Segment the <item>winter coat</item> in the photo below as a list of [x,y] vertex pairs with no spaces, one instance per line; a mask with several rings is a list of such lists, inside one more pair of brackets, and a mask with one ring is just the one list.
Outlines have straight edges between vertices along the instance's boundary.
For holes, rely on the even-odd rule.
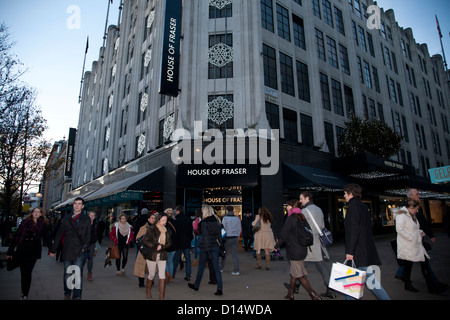
[[[111,240],[113,241],[115,245],[118,245],[118,237],[119,229],[118,224],[121,222],[116,222],[109,235]],[[126,243],[126,245],[127,247],[134,238],[134,235],[133,230],[131,225],[129,225],[128,229],[128,233]]]
[[167,249],[171,246],[171,234],[168,228],[166,228],[166,235],[165,244],[161,245],[161,249],[157,250],[158,246],[160,245],[159,241],[161,233],[159,229],[158,229],[156,225],[151,225],[148,229],[142,242],[144,246],[150,249],[150,254],[143,257],[146,259],[152,261],[157,261],[157,255],[160,254],[160,261],[167,261],[168,257]]
[[[53,245],[50,252],[55,254],[62,237],[64,234],[64,243],[62,253],[62,261],[72,261],[81,256],[83,249],[88,250],[91,234],[91,221],[89,217],[81,212],[75,221],[72,219],[73,212],[65,215],[61,220],[61,223],[56,235]],[[80,237],[77,234],[74,228],[75,227]]]
[[419,221],[415,222],[406,207],[402,207],[401,209],[394,213],[394,219],[396,220],[397,242],[397,258],[403,260],[411,261],[414,262],[425,261],[425,255],[428,259],[430,258],[422,244],[422,238]]
[[218,247],[217,239],[221,242],[221,225],[213,215],[202,220],[199,224],[199,226],[202,237],[199,244],[199,248],[202,250],[210,250]]
[[372,234],[372,224],[370,214],[366,205],[361,200],[359,197],[352,197],[348,203],[348,208],[344,223],[345,231],[345,253],[348,254],[353,255],[355,264],[358,267],[362,267],[374,265],[381,265],[381,263]]
[[[145,259],[139,250],[138,249],[138,254],[136,258],[133,275],[141,278],[145,278],[145,273],[148,273],[146,260]],[[145,225],[140,228],[138,233],[137,234],[136,239],[138,239],[142,236],[146,234],[148,229],[149,225],[147,222]]]
[[176,234],[174,235],[172,241],[174,251],[175,250],[189,249],[191,246],[191,242],[193,238],[193,228],[192,223],[190,218],[180,213],[174,218],[174,226],[176,230]]
[[316,227],[312,220],[311,216],[313,217],[321,231],[324,227],[324,218],[322,210],[317,206],[310,202],[301,210],[311,228],[314,238],[314,242],[312,246],[310,246],[310,250],[308,250],[308,254],[304,261],[316,262],[323,261],[322,252],[322,248],[319,236],[319,231]]
[[254,249],[258,254],[261,249],[268,249],[269,251],[273,251],[275,244],[274,235],[271,226],[271,224],[268,220],[267,222],[263,221],[260,217],[260,215],[257,215],[255,219],[252,223],[252,226],[255,226],[260,220],[261,224],[261,228],[255,233],[254,238]]
[[277,245],[278,246],[286,242],[286,251],[288,260],[293,261],[301,261],[305,259],[307,255],[308,248],[300,245],[297,236],[297,223],[299,223],[296,214],[292,214],[287,217],[279,238]]
[[43,218],[39,218],[35,224],[31,219],[26,219],[22,221],[13,240],[10,245],[6,255],[12,255],[17,246],[16,257],[19,260],[32,260],[41,258],[42,246],[42,238],[47,246],[48,247],[52,246],[51,245],[50,237],[47,225]]

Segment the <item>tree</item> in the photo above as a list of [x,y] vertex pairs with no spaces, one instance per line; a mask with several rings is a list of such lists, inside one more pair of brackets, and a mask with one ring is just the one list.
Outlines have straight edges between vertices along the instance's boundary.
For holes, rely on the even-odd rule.
[[386,158],[390,157],[401,149],[402,145],[402,137],[391,129],[388,125],[379,119],[369,120],[368,119],[364,120],[356,116],[352,115],[346,125],[344,131],[339,140],[338,148],[340,156],[349,156],[367,152]]
[[44,131],[47,127],[39,106],[35,104],[36,95],[34,90],[20,81],[21,73],[13,68],[21,63],[9,54],[12,45],[4,42],[8,39],[5,26],[1,25],[0,30],[0,109],[1,113],[0,124],[0,193],[2,198],[0,203],[3,217],[11,215],[13,208],[20,208],[22,193],[27,191],[34,181],[39,181],[43,171],[43,163],[50,150],[50,143],[42,137]]

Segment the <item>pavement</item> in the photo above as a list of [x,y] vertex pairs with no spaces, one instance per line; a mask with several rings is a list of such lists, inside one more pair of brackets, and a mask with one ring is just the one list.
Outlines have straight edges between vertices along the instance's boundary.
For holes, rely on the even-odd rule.
[[[177,275],[173,282],[167,285],[166,292],[166,300],[191,301],[206,300],[229,301],[270,301],[283,300],[287,292],[283,284],[289,280],[289,263],[286,258],[285,249],[281,249],[285,260],[271,261],[270,270],[265,270],[263,260],[263,268],[259,270],[254,268],[256,261],[251,253],[240,248],[239,252],[240,266],[240,275],[232,275],[233,264],[232,257],[228,257],[223,274],[223,296],[215,296],[216,286],[208,284],[210,274],[206,268],[199,291],[194,291],[187,286],[188,281],[184,280],[185,270],[177,271]],[[134,247],[130,250],[128,263],[125,269],[125,276],[116,276],[115,264],[111,267],[104,268],[104,252],[109,242],[106,238],[103,242],[102,251],[94,258],[93,281],[83,280],[83,300],[146,300],[144,288],[139,288],[137,278],[132,275],[136,253]],[[415,293],[404,290],[402,281],[394,278],[397,267],[397,263],[390,245],[390,240],[394,238],[395,234],[375,236],[377,248],[382,262],[381,271],[381,284],[393,300],[450,300],[450,289],[441,294],[429,294],[424,279],[421,273],[419,263],[414,264],[412,274],[413,286],[420,291]],[[32,282],[28,300],[63,300],[63,263],[57,262],[47,255],[47,248],[43,248],[42,259],[38,260],[34,269]],[[450,237],[437,229],[435,233],[436,241],[430,254],[431,258],[431,266],[438,279],[443,283],[450,284]],[[19,300],[21,296],[20,285],[20,270],[7,271],[6,266],[0,270],[0,300]],[[327,263],[331,270],[331,262],[341,262],[345,261],[344,240],[334,243],[329,249],[330,259]],[[325,292],[325,287],[320,275],[313,265],[308,268],[309,274],[308,278],[313,288],[319,293]],[[309,296],[304,289],[300,289],[300,293],[295,295],[295,300],[310,300]],[[363,300],[376,300],[373,294],[366,288]],[[158,297],[158,286],[157,281],[152,290],[153,298]],[[192,267],[191,282],[194,282],[198,267]],[[344,295],[338,295],[335,300],[345,300]],[[8,248],[0,247],[0,253],[5,253]]]

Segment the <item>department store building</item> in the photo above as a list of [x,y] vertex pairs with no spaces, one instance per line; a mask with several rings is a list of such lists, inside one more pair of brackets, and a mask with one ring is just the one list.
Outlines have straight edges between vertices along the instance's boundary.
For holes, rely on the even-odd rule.
[[[99,215],[116,217],[122,212],[139,213],[143,207],[158,211],[181,204],[189,217],[204,203],[211,204],[221,216],[227,205],[232,205],[239,216],[248,211],[254,213],[263,205],[274,214],[273,228],[277,232],[283,225],[286,200],[297,198],[301,190],[313,190],[316,203],[322,208],[327,224],[336,235],[342,234],[346,207],[343,196],[343,186],[352,181],[364,187],[364,200],[371,211],[375,232],[392,231],[393,221],[390,209],[404,201],[407,188],[414,187],[420,189],[427,218],[439,226],[450,205],[449,185],[431,185],[427,169],[449,165],[450,153],[450,90],[441,55],[430,56],[427,45],[416,43],[412,30],[398,25],[393,11],[381,9],[377,27],[371,26],[372,16],[366,11],[374,2],[362,0],[126,0],[122,1],[119,24],[109,26],[105,43],[91,69],[85,73],[75,147],[71,191],[57,209],[66,210],[76,196],[85,197],[87,209],[96,211]],[[368,154],[342,158],[338,152],[338,141],[352,112],[362,118],[382,120],[403,137],[402,149],[388,160]]]

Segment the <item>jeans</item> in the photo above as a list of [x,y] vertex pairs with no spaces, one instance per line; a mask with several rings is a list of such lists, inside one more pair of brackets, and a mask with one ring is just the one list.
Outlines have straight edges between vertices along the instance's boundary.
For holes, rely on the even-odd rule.
[[[379,282],[377,281],[375,277],[373,277],[374,273],[374,271],[372,271],[372,273],[367,272],[367,271],[369,267],[358,267],[358,269],[362,271],[366,271],[366,285],[367,289],[371,290],[375,296],[378,300],[391,300],[391,299]],[[348,296],[346,296],[345,300],[356,300],[355,298]],[[370,286],[368,286],[367,283],[370,279]]]
[[[81,299],[82,291],[82,271],[86,260],[83,254],[75,260],[64,260],[64,273],[63,277],[64,293],[66,297],[72,295],[72,300]],[[68,268],[72,266],[76,266],[80,269],[76,270],[69,270],[68,274]],[[72,294],[73,291],[73,296]]]
[[194,259],[198,259],[200,251],[199,246],[200,242],[202,238],[202,235],[195,235],[194,238]]
[[223,270],[225,266],[225,261],[226,257],[230,254],[227,253],[231,252],[233,257],[234,263],[233,273],[234,272],[239,272],[239,265],[238,248],[239,240],[238,236],[233,238],[227,238],[225,242],[225,246],[226,252],[225,256],[222,259],[220,268]]
[[185,258],[185,264],[186,278],[190,280],[191,274],[191,265],[190,248],[185,248],[187,249],[182,249],[175,251],[175,254],[173,260],[173,277],[175,277],[176,271],[176,270],[181,259],[181,255],[184,254]]
[[168,253],[168,257],[166,265],[166,271],[170,273],[171,276],[175,275],[174,274],[173,270],[174,266],[173,262],[174,260],[174,256],[176,251],[171,251],[169,252]]
[[221,274],[219,266],[219,248],[217,247],[212,249],[206,250],[200,250],[199,261],[198,269],[196,279],[194,285],[198,289],[200,285],[207,260],[209,255],[210,256],[217,282],[217,290],[222,290],[223,286]]

